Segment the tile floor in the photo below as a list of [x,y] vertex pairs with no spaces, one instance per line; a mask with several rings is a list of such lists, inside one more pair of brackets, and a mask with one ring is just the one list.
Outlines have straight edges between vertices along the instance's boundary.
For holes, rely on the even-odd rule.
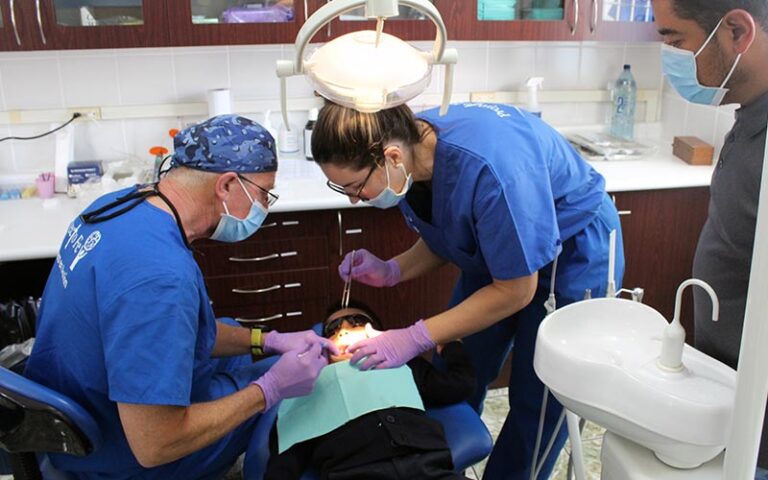
[[[582,434],[585,468],[588,480],[600,480],[600,451],[604,430],[588,421]],[[508,393],[506,388],[490,390],[486,398],[482,419],[486,424],[494,439],[496,438],[507,414],[508,410],[507,397]],[[570,449],[569,441],[561,453],[556,464],[555,469],[549,480],[567,480],[568,456]],[[480,479],[484,470],[485,460],[466,473],[469,478]]]

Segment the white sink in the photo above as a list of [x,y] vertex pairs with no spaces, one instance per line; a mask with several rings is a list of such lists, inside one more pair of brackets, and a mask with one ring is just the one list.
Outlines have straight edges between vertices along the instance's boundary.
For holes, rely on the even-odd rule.
[[543,321],[538,332],[534,362],[535,372],[563,405],[571,411],[651,450],[664,463],[679,468],[694,468],[714,458],[724,449],[730,429],[736,382],[736,371],[687,345],[683,349],[683,370],[672,372],[658,367],[662,334],[668,323],[657,311],[645,305],[627,300],[602,298],[575,303],[556,311]]

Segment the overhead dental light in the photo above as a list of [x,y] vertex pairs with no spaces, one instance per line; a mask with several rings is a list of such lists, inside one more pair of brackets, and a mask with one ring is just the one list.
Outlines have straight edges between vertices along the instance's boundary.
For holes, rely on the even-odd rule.
[[[433,65],[441,64],[446,66],[444,89],[440,113],[446,114],[450,101],[453,79],[453,71],[458,55],[456,49],[446,49],[446,28],[436,7],[427,0],[333,0],[316,11],[303,25],[296,38],[296,54],[294,60],[277,60],[277,73],[281,83],[281,106],[284,123],[288,127],[287,107],[286,78],[296,75],[306,75],[315,90],[323,97],[335,103],[364,112],[373,112],[403,104],[422,93],[429,84]],[[422,13],[435,24],[437,32],[432,50],[428,52],[420,50],[396,37],[383,32],[383,25],[386,18],[398,16],[398,4],[410,7]],[[368,30],[353,32],[335,39],[320,47],[305,60],[304,55],[306,47],[316,33],[332,20],[364,5],[366,17],[378,19],[376,31]]]

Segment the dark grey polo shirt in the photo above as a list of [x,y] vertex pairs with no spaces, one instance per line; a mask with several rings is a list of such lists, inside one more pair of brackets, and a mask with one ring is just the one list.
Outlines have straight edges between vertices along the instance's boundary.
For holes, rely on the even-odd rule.
[[[736,123],[726,137],[719,161],[712,178],[709,214],[700,237],[694,261],[693,276],[709,283],[717,294],[720,304],[719,323],[712,322],[710,297],[701,289],[694,287],[695,315],[695,338],[696,348],[736,369],[739,355],[752,256],[766,138],[766,124],[768,120],[768,94],[764,94],[757,101],[736,111]],[[764,469],[768,464],[768,443],[764,427],[759,463]]]

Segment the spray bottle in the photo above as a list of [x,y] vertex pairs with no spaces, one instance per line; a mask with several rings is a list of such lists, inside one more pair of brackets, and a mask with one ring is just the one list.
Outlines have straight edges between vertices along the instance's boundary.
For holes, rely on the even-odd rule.
[[528,90],[528,101],[527,110],[532,114],[540,118],[541,118],[542,114],[541,109],[539,105],[538,98],[538,91],[541,87],[543,82],[543,77],[532,77],[527,80],[526,86]]

